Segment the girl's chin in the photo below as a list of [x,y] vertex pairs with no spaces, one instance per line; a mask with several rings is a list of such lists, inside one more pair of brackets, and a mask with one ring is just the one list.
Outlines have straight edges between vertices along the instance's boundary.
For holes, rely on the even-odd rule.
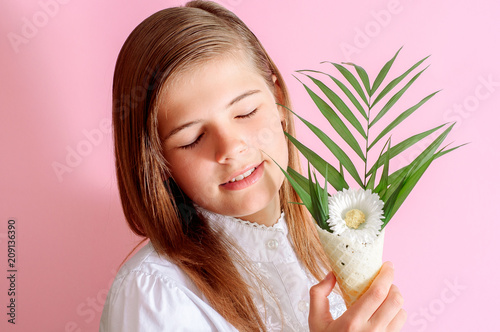
[[[240,205],[241,203],[237,205],[239,207],[236,209],[226,210],[226,213],[219,213],[226,215],[253,222],[261,223],[263,222],[267,223],[272,220],[276,219],[276,214],[280,214],[279,196],[277,195],[268,199],[257,202],[252,202],[252,204],[248,204]],[[263,194],[259,197],[263,198]]]

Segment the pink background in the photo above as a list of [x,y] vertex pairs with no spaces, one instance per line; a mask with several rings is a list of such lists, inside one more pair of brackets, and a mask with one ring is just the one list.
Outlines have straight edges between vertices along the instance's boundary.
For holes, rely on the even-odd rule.
[[[372,78],[401,45],[405,45],[390,74],[400,73],[427,54],[433,54],[427,63],[432,64],[405,96],[402,105],[414,103],[435,90],[443,89],[409,120],[393,137],[405,137],[449,121],[458,121],[446,142],[473,143],[433,163],[387,229],[384,259],[393,261],[396,267],[396,282],[404,295],[409,318],[403,331],[498,331],[499,286],[498,245],[498,192],[500,71],[499,60],[500,2],[491,0],[465,1],[425,1],[395,0],[359,1],[280,1],[218,0],[243,19],[261,40],[282,71],[291,91],[295,110],[313,121],[321,119],[309,114],[312,104],[302,87],[292,76],[294,70],[310,68],[334,71],[320,61],[353,61],[363,66]],[[0,11],[1,57],[0,97],[2,108],[1,132],[0,261],[0,331],[96,331],[107,290],[121,261],[138,240],[128,229],[123,216],[116,187],[109,125],[112,75],[117,54],[126,37],[139,22],[156,11],[184,1],[135,1],[3,0]],[[6,324],[7,286],[6,280],[7,221],[13,217],[17,224],[17,325]],[[398,167],[423,148],[415,146],[394,161]],[[16,47],[9,40],[9,34],[22,36],[23,30],[27,38]],[[53,163],[68,164],[67,172],[57,175]],[[315,143],[310,133],[299,126],[299,137]],[[35,30],[25,27],[36,22]]]

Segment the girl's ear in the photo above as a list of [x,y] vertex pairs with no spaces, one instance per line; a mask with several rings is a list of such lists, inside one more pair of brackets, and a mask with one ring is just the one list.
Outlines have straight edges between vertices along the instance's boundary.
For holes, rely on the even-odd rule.
[[[283,105],[284,103],[283,92],[276,75],[272,74],[272,78],[274,85],[274,91],[276,103],[279,104]],[[286,117],[286,111],[283,107],[278,105],[278,108],[280,115],[281,122],[284,122]]]

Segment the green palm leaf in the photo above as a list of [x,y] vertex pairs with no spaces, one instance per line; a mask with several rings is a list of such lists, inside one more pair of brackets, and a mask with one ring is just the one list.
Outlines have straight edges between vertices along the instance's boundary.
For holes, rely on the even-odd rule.
[[468,144],[470,143],[465,143],[458,146],[445,150],[441,151],[437,153],[436,152],[435,159],[436,159],[442,156],[459,148]]
[[371,106],[372,108],[395,87],[409,74],[429,57],[430,56],[427,56],[415,64],[409,69],[404,73],[393,80],[383,89],[373,102]]
[[309,188],[309,179],[290,167],[287,167],[287,172],[289,176],[291,176],[294,181],[309,195],[310,195]]
[[385,128],[373,141],[368,148],[369,151],[381,138],[382,138],[398,125],[407,118],[421,106],[436,94],[440,91],[437,91],[433,93],[424,98],[418,103],[402,113]]
[[[391,153],[390,158],[393,158],[420,141],[434,132],[439,129],[446,125],[445,123],[434,128],[413,136],[399,143],[391,148]],[[369,175],[378,168],[374,166],[368,171],[367,175]],[[378,158],[385,158],[385,153]],[[380,165],[382,164],[381,160],[377,163]]]
[[358,155],[364,162],[365,157],[359,145],[359,144],[354,137],[347,127],[336,113],[327,103],[304,84],[303,85],[309,94],[318,108],[324,116],[329,122],[336,131],[344,140]]
[[381,70],[377,76],[374,82],[370,92],[370,97],[374,94],[385,78],[400,51],[401,51],[402,47],[396,52],[396,53],[393,58],[386,63]]
[[361,67],[353,63],[349,62],[344,62],[341,64],[345,64],[349,65],[354,66],[356,71],[362,82],[369,96],[373,95],[371,93],[369,78],[365,70]]
[[[366,186],[366,189],[374,189],[376,176],[376,172],[373,172],[370,177],[368,182]],[[380,155],[376,162],[374,166],[376,168],[378,168],[379,164],[379,162],[381,159],[382,154],[388,144],[390,149],[390,137],[387,142],[385,144],[380,153]]]
[[433,156],[422,165],[407,178],[402,184],[402,185],[393,195],[395,198],[394,203],[389,206],[385,208],[385,217],[383,222],[382,229],[383,229],[397,211],[413,189],[416,184],[430,165],[435,158],[434,154]]
[[346,153],[329,137],[318,128],[292,111],[288,109],[291,112],[305,124],[328,148],[332,153],[353,177],[356,182],[361,186],[363,186],[362,181],[354,165]]
[[328,169],[328,174],[330,174],[328,181],[336,190],[342,190],[349,187],[343,176],[332,166],[329,164],[322,158],[314,152],[301,143],[292,136],[285,132],[285,134],[288,138],[306,158],[314,167],[317,170],[324,176],[327,174],[321,170]]
[[391,138],[389,138],[388,142],[388,146],[387,150],[385,154],[384,162],[384,166],[382,174],[381,179],[378,186],[375,188],[374,192],[379,194],[379,196],[380,196],[384,195],[388,187],[389,183],[388,177],[389,175],[389,167],[391,148]]
[[[309,187],[310,187],[312,207],[314,219],[317,220],[321,228],[329,230],[330,228],[327,223],[329,213],[328,212],[328,196],[325,183],[325,188],[321,188],[316,177],[316,174],[314,174],[314,182],[313,182],[310,169],[310,164],[308,164]],[[325,172],[325,180],[327,177],[327,167]]]
[[369,125],[369,127],[371,127],[383,117],[391,108],[401,97],[416,80],[428,67],[426,67],[412,78],[407,84],[392,97],[390,99],[384,106],[373,120]]
[[[337,192],[350,187],[345,178],[344,169],[361,188],[377,193],[384,203],[384,214],[383,229],[395,214],[433,161],[465,144],[450,148],[440,147],[454,126],[454,123],[448,126],[412,161],[408,165],[390,173],[391,160],[395,157],[445,126],[444,124],[409,137],[393,146],[391,135],[386,141],[372,167],[368,169],[368,154],[377,144],[439,92],[431,93],[409,108],[396,114],[389,124],[375,135],[375,140],[368,140],[375,124],[388,115],[390,110],[396,109],[395,105],[429,66],[413,75],[406,84],[401,82],[429,57],[423,58],[382,88],[382,84],[387,76],[402,48],[400,48],[378,73],[371,87],[369,75],[363,67],[353,63],[341,63],[353,68],[348,68],[338,63],[330,62],[340,73],[351,88],[330,74],[313,70],[303,70],[298,72],[318,73],[329,77],[335,84],[332,89],[321,80],[304,73],[323,93],[336,110],[342,114],[345,124],[332,106],[301,82],[316,106],[336,132],[361,159],[364,165],[364,173],[359,172],[349,155],[329,136],[314,125],[290,110],[297,117],[313,132],[330,151],[339,163],[338,170],[313,151],[287,133],[285,134],[309,162],[308,178],[289,168],[288,178],[294,188],[300,192],[298,195],[321,227],[329,228],[326,222],[328,218],[328,197],[327,186],[328,182]],[[324,188],[319,184],[315,172],[310,170],[312,165],[325,179]],[[375,108],[392,90],[396,91],[383,106]],[[348,122],[359,134],[357,140],[346,126]],[[354,107],[355,113],[348,107],[347,99]],[[382,172],[378,180],[376,176],[382,166]],[[344,93],[342,97],[335,91],[339,89]],[[367,113],[362,103],[366,106]],[[354,70],[358,78],[353,74]]]
[[430,159],[432,158],[435,152],[442,143],[453,127],[454,123],[441,134],[421,153],[407,166],[402,168],[395,172],[390,175],[388,180],[390,187],[382,198],[382,201],[385,201],[385,198],[389,198],[400,183],[404,181],[407,176],[411,175],[414,170],[420,168],[421,165],[426,163]]
[[313,72],[321,74],[326,75],[332,79],[335,83],[344,93],[364,118],[366,120],[368,120],[368,117],[365,111],[359,102],[349,89],[340,81],[336,78],[329,74],[320,71],[312,70],[300,70],[296,72]]
[[335,63],[329,62],[330,63],[336,67],[339,71],[351,85],[355,90],[367,106],[369,106],[369,104],[365,94],[364,93],[362,87],[351,72],[343,66],[339,64]]
[[[271,157],[271,158],[284,174],[287,179],[290,183],[299,197],[302,201],[302,202],[311,213],[312,215],[312,212],[311,212],[313,208],[310,193],[303,189],[301,185],[291,176]],[[299,202],[288,202],[291,203],[295,203],[297,204]]]
[[318,86],[325,95],[339,111],[349,122],[361,135],[366,140],[367,136],[361,124],[356,117],[338,95],[329,88],[322,82],[308,75],[305,75],[309,78]]

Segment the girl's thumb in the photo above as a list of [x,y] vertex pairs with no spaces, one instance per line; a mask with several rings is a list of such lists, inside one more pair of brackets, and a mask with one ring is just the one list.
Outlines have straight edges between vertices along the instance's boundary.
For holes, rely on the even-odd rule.
[[336,281],[335,277],[332,272],[329,272],[323,280],[319,283],[314,286],[310,288],[310,301],[309,322],[309,326],[311,331],[323,331],[333,320],[329,310],[329,303],[328,296],[334,288]]

